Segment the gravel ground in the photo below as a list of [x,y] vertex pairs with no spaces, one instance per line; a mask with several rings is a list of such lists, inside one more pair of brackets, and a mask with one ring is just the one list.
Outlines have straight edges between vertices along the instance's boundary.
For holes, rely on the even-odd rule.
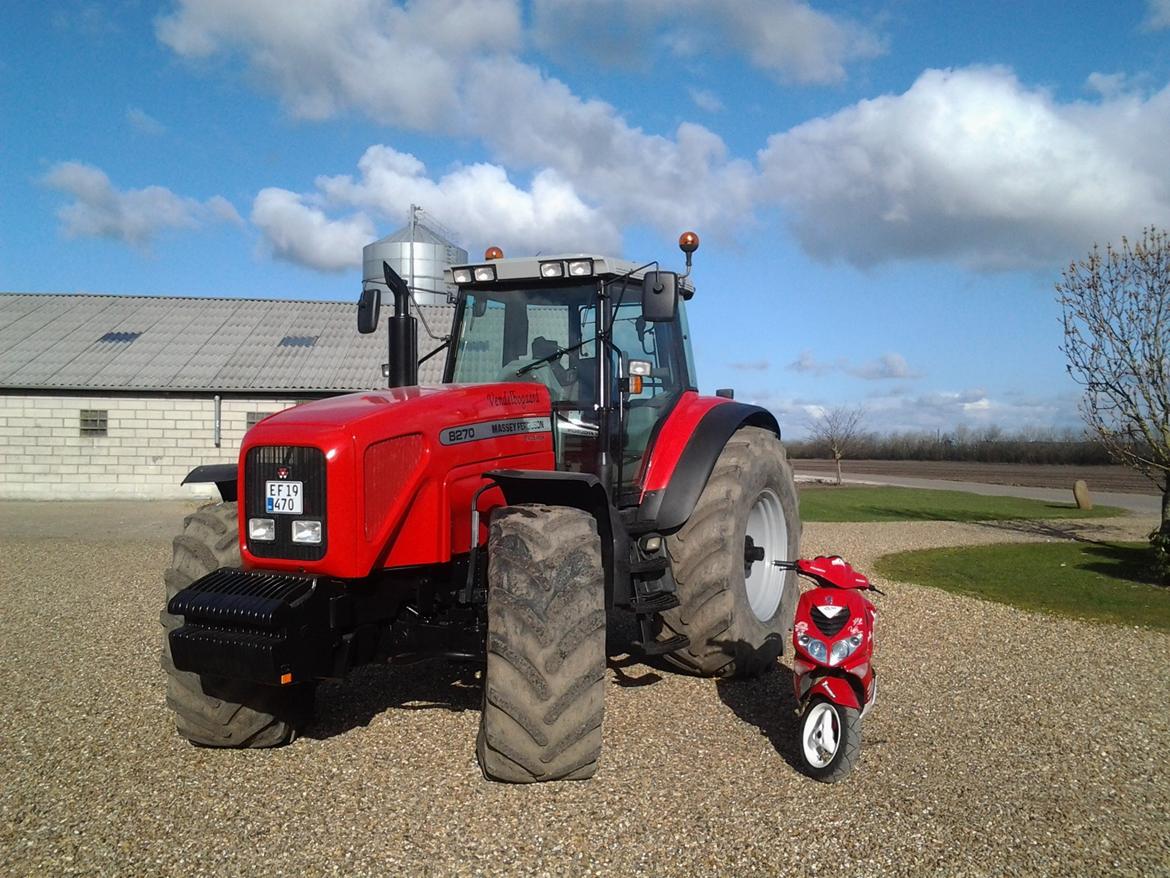
[[[752,682],[720,682],[682,677],[637,664],[611,668],[602,768],[591,782],[525,788],[483,782],[472,752],[478,719],[479,685],[457,668],[438,661],[403,670],[367,667],[342,684],[324,685],[310,735],[279,751],[215,751],[191,747],[177,737],[166,708],[159,665],[161,578],[180,504],[11,504],[0,507],[0,686],[10,706],[0,716],[0,873],[19,875],[715,874],[1170,875],[1170,790],[1165,743],[1170,737],[1170,636],[1151,631],[1060,620],[909,585],[881,583],[878,657],[883,696],[866,722],[861,766],[845,784],[829,787],[807,780],[792,768],[793,705],[787,668]],[[1028,526],[908,523],[806,526],[805,553],[836,550],[865,569],[879,553],[912,547],[1052,538],[1066,532]],[[1127,519],[1072,524],[1098,535],[1140,534],[1150,523]]]

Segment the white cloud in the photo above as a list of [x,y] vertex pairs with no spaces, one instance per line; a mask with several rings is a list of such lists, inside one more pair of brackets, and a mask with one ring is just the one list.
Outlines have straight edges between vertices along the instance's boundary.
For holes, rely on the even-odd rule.
[[702,126],[684,122],[670,137],[648,134],[628,124],[612,105],[575,96],[567,86],[514,57],[522,38],[518,6],[507,0],[419,0],[403,7],[381,0],[254,0],[181,0],[177,12],[158,21],[158,37],[180,55],[194,59],[220,54],[241,55],[258,81],[276,93],[295,116],[320,119],[353,109],[389,126],[480,138],[505,166],[536,172],[555,171],[559,191],[576,190],[573,199],[600,207],[612,222],[645,224],[676,234],[685,227],[700,226],[714,232],[735,230],[751,212],[755,175],[750,162],[730,158],[724,140]]
[[[425,166],[415,157],[378,144],[368,149],[358,162],[358,175],[319,176],[314,192],[301,195],[277,189],[266,189],[258,196],[251,216],[278,257],[321,270],[338,270],[361,263],[361,247],[375,239],[374,217],[396,224],[405,221],[409,203],[421,204],[469,240],[499,245],[507,251],[525,252],[593,249],[612,252],[620,247],[620,234],[615,226],[578,198],[571,186],[553,170],[537,173],[526,190],[511,182],[503,168],[485,163],[462,167],[438,178],[428,177]],[[340,211],[348,214],[342,219],[329,218]]]
[[[1145,225],[1170,223],[1170,180],[1164,172],[1164,144],[1170,141],[1170,88],[1145,98],[1127,81],[1103,74],[1087,83],[1102,96],[1090,102],[1059,103],[1043,90],[1028,88],[1002,67],[925,72],[905,94],[875,98],[772,136],[755,163],[732,156],[721,136],[689,121],[662,135],[643,131],[605,101],[585,99],[518,57],[526,39],[519,0],[251,0],[179,0],[174,12],[157,21],[158,37],[183,58],[240,58],[261,86],[275,92],[293,115],[317,119],[357,111],[386,126],[475,139],[486,146],[492,164],[462,170],[473,189],[507,191],[505,171],[533,176],[529,194],[559,199],[555,216],[605,216],[608,225],[593,236],[616,240],[616,229],[637,224],[673,234],[692,226],[723,239],[733,238],[768,208],[781,204],[803,247],[817,258],[866,266],[897,259],[950,260],[981,271],[1053,266],[1082,254],[1094,240],[1114,240]],[[624,56],[663,47],[680,56],[721,46],[782,77],[821,82],[839,81],[849,61],[880,52],[880,42],[869,30],[794,0],[651,0],[537,0],[530,15],[536,43],[549,49],[570,35],[578,53],[600,46]],[[449,223],[468,222],[470,235],[486,223],[487,206],[466,209],[471,217],[449,218],[436,203],[422,202]],[[507,232],[521,239],[540,212],[534,204]],[[400,180],[399,189],[428,188]]]
[[715,231],[732,231],[751,212],[755,175],[750,163],[729,157],[725,141],[705,127],[683,122],[670,138],[649,134],[629,125],[609,103],[579,99],[564,85],[515,60],[491,59],[482,62],[466,96],[473,124],[506,164],[553,168],[616,222],[646,224],[675,234],[693,225]]
[[322,271],[340,271],[361,265],[362,248],[375,238],[374,226],[369,218],[360,213],[340,219],[329,219],[324,211],[307,203],[301,195],[278,188],[266,188],[258,194],[253,205],[251,220],[261,231],[268,246],[277,258]]
[[694,88],[692,87],[688,90],[692,101],[699,109],[709,113],[715,113],[720,112],[725,108],[717,94],[710,90]]
[[842,356],[831,362],[818,360],[811,350],[804,349],[796,359],[785,367],[791,371],[819,376],[834,372],[839,372],[867,380],[901,380],[919,378],[921,373],[911,369],[903,356],[897,353],[887,353],[874,360],[856,364]]
[[743,55],[751,64],[784,80],[821,84],[844,80],[846,63],[878,55],[884,50],[882,40],[869,30],[847,18],[818,11],[798,0],[638,0],[536,0],[533,6],[533,30],[537,45],[555,57],[567,52],[583,54],[602,63],[620,66],[637,66],[655,46],[662,45],[679,57],[735,53]]
[[176,12],[159,19],[155,29],[160,40],[186,59],[199,59],[222,53],[242,53],[255,80],[278,95],[294,116],[321,120],[353,107],[385,124],[427,130],[448,129],[458,117],[460,82],[470,61],[486,52],[510,52],[519,46],[521,35],[518,5],[512,0],[414,0],[404,6],[381,0],[180,0]]
[[1127,95],[1094,103],[1057,104],[1046,92],[1024,88],[1009,70],[976,68],[956,71],[927,70],[905,94],[863,101],[831,116],[802,124],[770,139],[759,160],[773,196],[789,207],[792,225],[805,248],[820,259],[842,259],[864,266],[899,258],[951,259],[980,270],[1045,266],[1078,256],[1096,239],[1111,239],[1150,224],[1170,221],[1170,182],[1165,173],[1164,144],[1170,141],[1170,87],[1148,99]]
[[138,132],[150,136],[158,136],[166,132],[166,127],[161,123],[141,109],[136,107],[128,107],[126,113],[126,121]]
[[1170,28],[1170,0],[1147,0],[1147,16],[1143,24],[1144,28],[1148,30],[1160,30]]
[[767,371],[770,367],[770,362],[765,357],[758,360],[739,362],[734,362],[727,364],[733,369],[739,371]]
[[854,366],[848,366],[845,370],[849,374],[862,379],[871,380],[898,379],[911,379],[921,377],[920,373],[911,369],[903,356],[896,353],[887,353],[874,360]]
[[[937,391],[913,395],[890,393],[868,396],[864,402],[863,431],[878,433],[983,429],[995,426],[1009,433],[1074,428],[1082,425],[1073,399],[1058,397],[1046,399],[1013,399],[993,396],[981,387],[957,391]],[[745,401],[763,406],[776,413],[784,435],[790,438],[807,437],[807,426],[841,401],[799,399],[767,391],[737,393]],[[847,406],[857,405],[856,401],[844,401]]]
[[58,210],[63,232],[67,237],[105,237],[138,246],[148,245],[161,230],[172,228],[194,228],[210,222],[243,223],[234,207],[219,195],[202,202],[177,195],[165,187],[149,186],[141,189],[117,190],[103,171],[91,165],[71,161],[55,164],[41,180],[47,187],[72,195],[73,201]]
[[827,374],[837,368],[835,364],[821,361],[817,359],[811,350],[806,349],[801,351],[797,359],[786,366],[788,370],[804,374],[821,375]]

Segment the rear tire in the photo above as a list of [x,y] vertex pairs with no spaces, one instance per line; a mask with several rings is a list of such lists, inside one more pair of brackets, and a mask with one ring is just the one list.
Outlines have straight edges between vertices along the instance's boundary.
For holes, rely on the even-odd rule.
[[487,665],[477,755],[486,779],[516,783],[587,779],[595,774],[601,750],[604,707],[605,631],[604,580],[596,522],[588,513],[574,508],[519,504],[494,512],[489,540]]
[[[665,655],[667,661],[684,670],[706,676],[751,677],[772,669],[790,630],[799,591],[795,573],[772,567],[772,560],[796,560],[799,550],[801,529],[795,485],[782,443],[774,433],[762,428],[743,427],[728,440],[688,521],[678,532],[665,538],[681,605],[658,615],[657,638],[661,642],[681,633],[690,639],[690,647]],[[755,535],[754,543],[766,556],[746,569],[745,551],[747,535]]]
[[[166,612],[165,604],[159,618],[164,629],[161,664],[167,675],[167,703],[173,712],[178,733],[193,743],[206,746],[259,748],[279,746],[294,741],[300,727],[312,714],[315,683],[309,683],[280,688],[180,671],[173,666],[168,632],[182,626],[182,618]],[[219,568],[240,566],[237,504],[220,502],[205,505],[185,518],[183,530],[173,541],[173,563],[164,575],[167,603],[176,594],[199,578]]]

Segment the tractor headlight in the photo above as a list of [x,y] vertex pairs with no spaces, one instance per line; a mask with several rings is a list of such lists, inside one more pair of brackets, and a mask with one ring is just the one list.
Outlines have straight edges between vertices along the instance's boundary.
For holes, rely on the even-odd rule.
[[473,278],[471,270],[466,268],[453,269],[453,282],[456,284],[467,284],[471,283]]
[[558,261],[556,262],[544,262],[540,264],[540,272],[542,277],[547,278],[554,278],[564,276],[564,264]]
[[248,531],[249,539],[257,541],[271,541],[275,540],[275,520],[270,518],[250,518],[248,522]]
[[568,262],[568,268],[570,276],[578,277],[581,276],[591,276],[594,272],[592,260],[577,260]]
[[861,635],[853,635],[849,637],[843,638],[833,643],[829,659],[829,665],[837,665],[853,654],[860,645],[862,641]]
[[474,279],[478,282],[490,282],[496,280],[496,270],[494,266],[478,266],[474,268]]
[[818,639],[810,637],[806,634],[802,634],[798,638],[797,642],[813,659],[821,662],[825,662],[828,655],[828,651],[825,643]]
[[322,539],[322,525],[320,521],[308,520],[292,520],[291,537],[293,543],[321,544]]

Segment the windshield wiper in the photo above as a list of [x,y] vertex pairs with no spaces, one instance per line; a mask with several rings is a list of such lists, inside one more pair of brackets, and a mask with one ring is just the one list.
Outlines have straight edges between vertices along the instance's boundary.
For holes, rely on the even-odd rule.
[[526,374],[540,366],[558,359],[563,356],[574,351],[595,340],[596,336],[565,348],[560,348],[549,354],[519,368],[516,372],[518,376]]

